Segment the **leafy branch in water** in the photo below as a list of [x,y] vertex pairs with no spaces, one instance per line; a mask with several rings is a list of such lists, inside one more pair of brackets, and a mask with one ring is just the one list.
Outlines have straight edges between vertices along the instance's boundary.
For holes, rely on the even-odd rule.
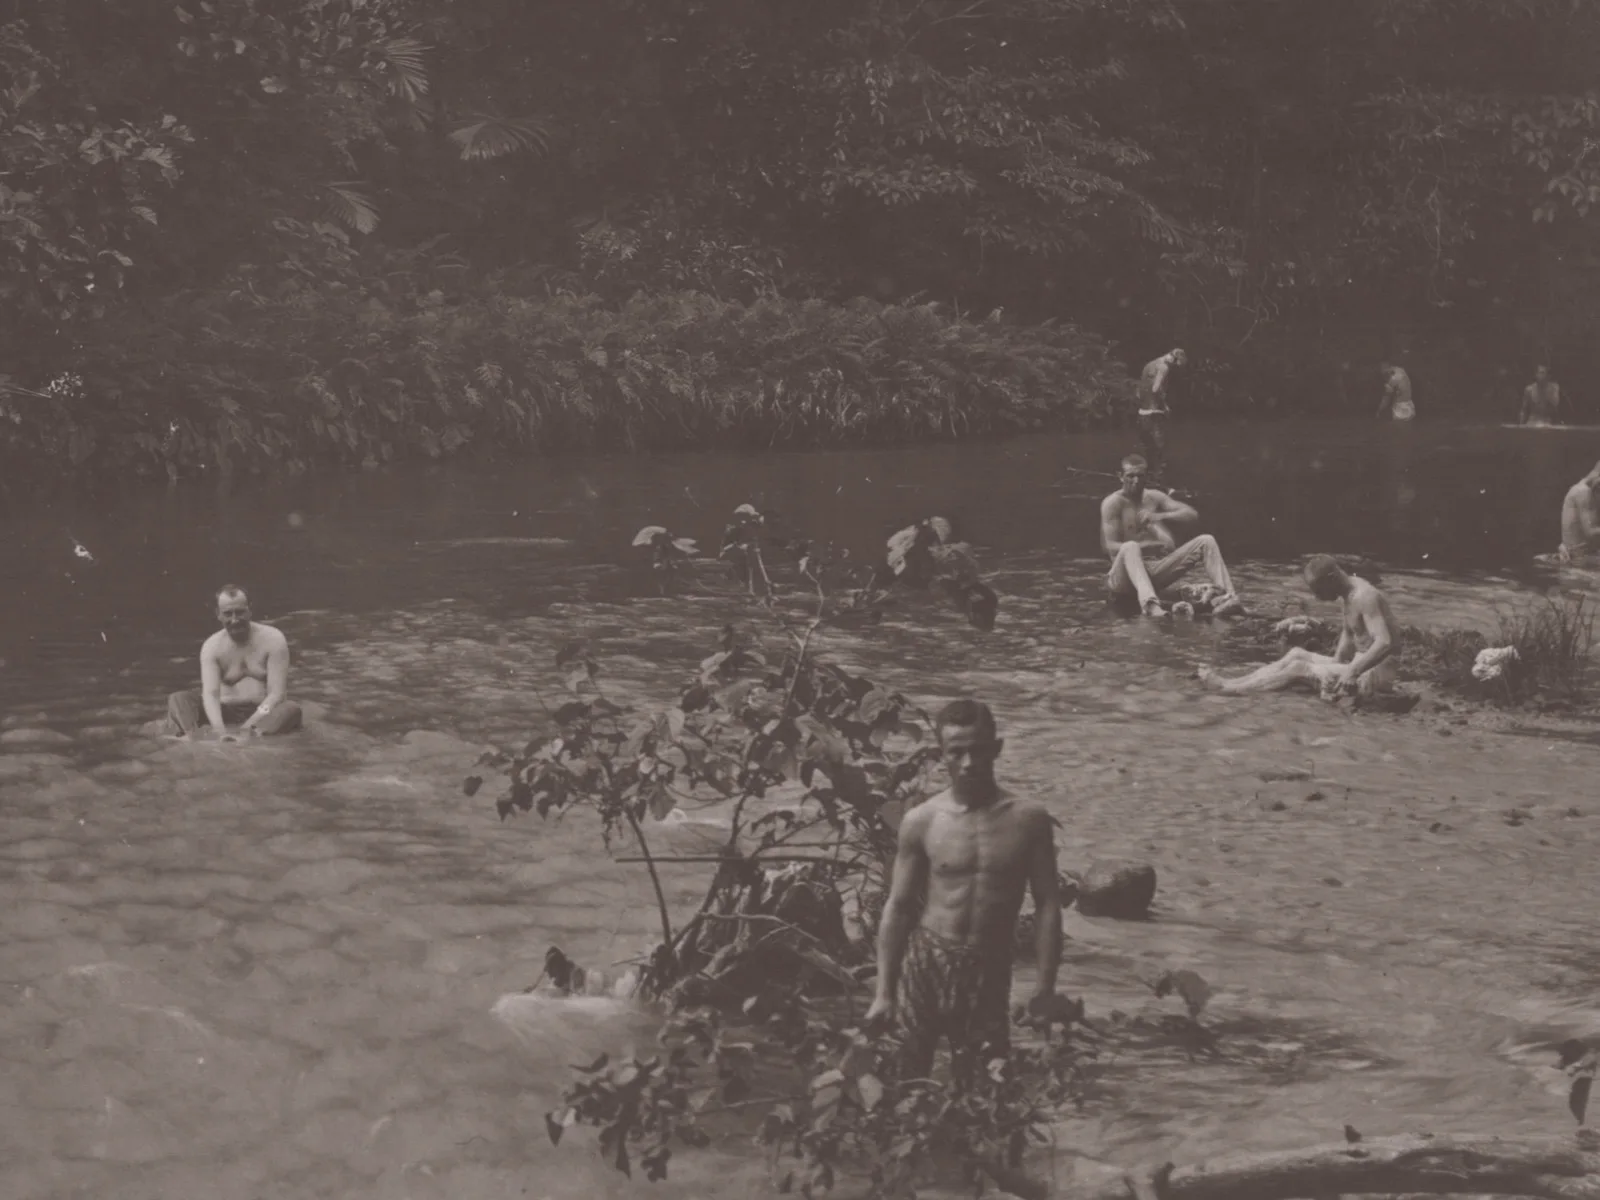
[[[765,619],[765,637],[726,627],[669,707],[646,713],[606,696],[592,647],[573,642],[555,656],[570,697],[552,713],[555,735],[483,760],[508,778],[499,813],[593,811],[607,847],[621,834],[636,844],[657,902],[661,936],[639,971],[638,992],[671,1012],[656,1055],[585,1065],[546,1123],[553,1142],[576,1124],[596,1127],[604,1159],[621,1172],[664,1178],[673,1147],[706,1145],[708,1122],[755,1120],[778,1189],[818,1195],[843,1171],[865,1169],[877,1195],[906,1195],[916,1166],[933,1158],[1015,1183],[1025,1145],[1044,1138],[1049,1116],[1076,1094],[1080,1048],[1070,1035],[1083,1013],[1072,1001],[1032,1018],[1046,1040],[996,1060],[968,1087],[901,1077],[895,1033],[861,1026],[858,1000],[874,968],[873,947],[901,817],[932,792],[937,750],[930,716],[904,695],[819,654],[827,630],[870,623],[917,594],[942,595],[980,629],[993,628],[999,599],[979,574],[975,555],[943,518],[929,518],[892,535],[878,563],[793,534],[771,515],[741,504],[724,530],[718,555]],[[685,805],[717,808],[728,824],[699,904],[687,916],[671,912],[648,829]],[[694,576],[699,544],[662,526],[646,526],[633,539],[665,589]],[[544,973],[559,990],[582,988],[584,971],[552,947]]]

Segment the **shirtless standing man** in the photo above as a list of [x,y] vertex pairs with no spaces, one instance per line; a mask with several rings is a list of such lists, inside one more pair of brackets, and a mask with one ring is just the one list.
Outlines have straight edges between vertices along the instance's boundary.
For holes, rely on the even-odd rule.
[[1564,499],[1561,520],[1562,541],[1558,551],[1559,561],[1566,563],[1582,561],[1600,553],[1600,493],[1600,461],[1588,474],[1569,489]]
[[1379,368],[1385,380],[1383,395],[1376,415],[1383,416],[1386,408],[1390,410],[1390,416],[1397,421],[1414,419],[1415,409],[1412,394],[1412,386],[1408,373],[1401,367],[1384,362]]
[[1367,580],[1347,574],[1331,556],[1315,555],[1306,563],[1303,576],[1316,599],[1340,604],[1343,628],[1333,656],[1316,654],[1301,647],[1293,647],[1279,660],[1233,680],[1224,679],[1210,668],[1201,668],[1197,675],[1207,685],[1232,694],[1281,690],[1303,680],[1318,685],[1326,699],[1348,694],[1367,696],[1392,689],[1395,678],[1393,658],[1395,621],[1385,595]]
[[911,1078],[926,1078],[940,1037],[949,1039],[957,1079],[966,1078],[977,1063],[1005,1054],[1009,1046],[1009,1010],[1013,939],[1024,891],[1031,889],[1037,912],[1037,985],[1027,1010],[1036,1017],[1050,1012],[1060,960],[1061,906],[1052,819],[1039,803],[1017,797],[996,784],[993,766],[1003,747],[989,706],[969,699],[951,702],[935,720],[951,787],[907,812],[900,825],[892,881],[879,932],[876,996],[866,1015],[867,1023],[896,1018],[904,1034],[904,1066]]
[[1555,423],[1561,403],[1560,385],[1550,380],[1548,369],[1544,364],[1536,368],[1535,380],[1525,388],[1519,414],[1519,423],[1524,425],[1545,426]]
[[1138,385],[1138,417],[1142,447],[1153,465],[1152,472],[1158,479],[1165,468],[1165,427],[1170,411],[1167,401],[1169,394],[1167,382],[1172,367],[1185,365],[1187,360],[1185,350],[1176,348],[1144,365]]
[[[168,700],[168,731],[179,736],[195,735],[205,725],[226,741],[241,736],[270,735],[295,731],[302,725],[300,706],[286,699],[290,658],[286,637],[273,626],[252,622],[248,598],[242,589],[230,583],[217,591],[217,617],[224,627],[205,640],[200,653],[201,689],[173,693]],[[237,733],[226,732],[229,721],[238,725]]]
[[[1148,468],[1142,456],[1130,455],[1121,463],[1121,489],[1104,498],[1101,508],[1101,534],[1103,548],[1112,560],[1106,583],[1113,596],[1137,598],[1142,614],[1155,617],[1165,616],[1157,590],[1169,586],[1200,561],[1212,585],[1221,593],[1213,603],[1214,616],[1232,616],[1244,611],[1214,537],[1207,533],[1178,546],[1166,523],[1199,519],[1196,509],[1144,484]],[[1153,568],[1147,566],[1144,557],[1146,550],[1163,555]]]

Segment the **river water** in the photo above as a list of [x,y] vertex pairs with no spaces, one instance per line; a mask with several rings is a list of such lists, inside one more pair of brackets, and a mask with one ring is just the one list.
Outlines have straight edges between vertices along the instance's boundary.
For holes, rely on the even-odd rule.
[[[1138,981],[1159,968],[1191,967],[1212,982],[1220,1055],[1118,1080],[1115,1098],[1065,1125],[1049,1170],[1069,1179],[1078,1154],[1116,1162],[1328,1141],[1347,1121],[1366,1131],[1560,1132],[1570,1120],[1550,1043],[1600,1032],[1594,924],[1600,821],[1594,741],[1580,730],[1514,727],[1477,716],[1355,717],[1305,696],[1221,698],[1196,691],[1193,666],[1249,656],[1238,632],[1203,624],[1118,621],[1102,606],[1095,504],[1125,443],[1100,434],[875,452],[605,459],[190,485],[0,515],[0,822],[0,1105],[0,1193],[11,1198],[168,1198],[746,1196],[762,1187],[752,1151],[736,1140],[677,1164],[666,1185],[631,1184],[600,1169],[584,1136],[552,1150],[541,1123],[573,1060],[650,1036],[648,1018],[604,999],[494,1007],[534,980],[550,943],[592,964],[625,960],[648,939],[654,909],[638,869],[613,864],[586,823],[497,822],[491,787],[469,800],[459,785],[482,746],[526,738],[559,686],[552,650],[578,634],[594,640],[614,696],[662,698],[739,608],[724,588],[663,600],[627,548],[636,528],[654,522],[713,546],[730,509],[746,500],[863,553],[910,519],[952,517],[1003,595],[999,626],[986,636],[940,613],[827,645],[929,702],[967,691],[991,700],[1008,739],[1004,781],[1042,797],[1063,820],[1062,864],[1133,855],[1157,865],[1159,919],[1137,926],[1070,915],[1064,985],[1097,1011],[1168,1012]],[[1600,433],[1440,425],[1285,424],[1176,429],[1175,478],[1191,490],[1257,612],[1289,604],[1298,556],[1320,549],[1373,557],[1404,623],[1492,628],[1496,610],[1561,583],[1526,566],[1555,545],[1561,495],[1600,455]],[[242,746],[176,744],[141,731],[171,690],[191,685],[216,585],[239,581],[294,646],[293,692],[313,718],[297,737]],[[663,846],[690,849],[716,833],[693,825],[658,829]],[[686,900],[696,877],[679,873],[668,884]]]

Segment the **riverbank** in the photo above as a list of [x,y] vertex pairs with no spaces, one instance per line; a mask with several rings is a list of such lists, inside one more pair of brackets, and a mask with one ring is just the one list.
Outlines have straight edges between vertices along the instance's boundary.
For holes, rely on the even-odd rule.
[[182,477],[221,472],[299,471],[320,463],[369,467],[463,455],[486,459],[586,451],[881,445],[956,439],[1055,426],[1081,428],[1107,423],[1132,385],[1102,339],[1068,325],[1032,325],[951,313],[940,305],[761,298],[747,304],[691,292],[642,295],[616,305],[499,276],[468,284],[440,270],[422,281],[289,282],[268,295],[246,286],[184,294],[110,316],[55,375],[0,394],[0,465],[14,481],[71,473]]

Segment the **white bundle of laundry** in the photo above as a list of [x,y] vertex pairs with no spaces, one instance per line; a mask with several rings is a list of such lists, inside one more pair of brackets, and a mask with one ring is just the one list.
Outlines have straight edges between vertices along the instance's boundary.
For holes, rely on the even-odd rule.
[[1514,646],[1484,648],[1478,653],[1471,671],[1474,678],[1483,681],[1490,681],[1501,676],[1509,663],[1518,660],[1518,655]]

